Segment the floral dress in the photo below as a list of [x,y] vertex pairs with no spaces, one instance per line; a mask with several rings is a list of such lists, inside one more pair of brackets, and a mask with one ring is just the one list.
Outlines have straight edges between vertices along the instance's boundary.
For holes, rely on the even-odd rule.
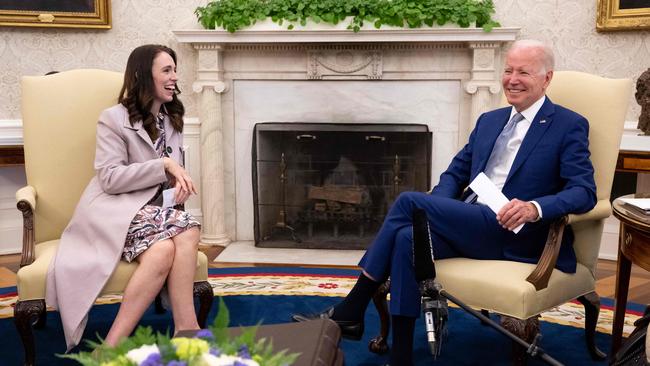
[[[137,212],[128,229],[122,256],[125,261],[130,262],[156,242],[167,239],[179,234],[193,227],[200,227],[200,223],[191,215],[187,212],[170,207],[166,208],[161,207],[162,200],[161,199],[163,189],[169,186],[168,181],[160,186],[155,196],[143,207]],[[160,158],[167,156],[163,114],[158,114],[156,124],[158,131],[158,137],[154,143],[154,146]]]

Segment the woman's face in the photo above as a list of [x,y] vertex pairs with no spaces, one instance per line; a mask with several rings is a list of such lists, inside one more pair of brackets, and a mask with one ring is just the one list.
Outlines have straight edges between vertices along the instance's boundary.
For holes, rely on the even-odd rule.
[[163,104],[172,101],[175,93],[177,79],[176,70],[176,65],[172,57],[167,52],[159,52],[154,59],[152,67],[152,73],[154,88],[154,98],[156,102]]

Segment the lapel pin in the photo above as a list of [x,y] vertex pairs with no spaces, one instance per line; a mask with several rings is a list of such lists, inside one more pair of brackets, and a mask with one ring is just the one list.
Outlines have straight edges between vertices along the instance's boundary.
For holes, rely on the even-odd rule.
[[542,124],[546,123],[546,121],[547,120],[543,119],[542,120],[541,119],[539,123]]

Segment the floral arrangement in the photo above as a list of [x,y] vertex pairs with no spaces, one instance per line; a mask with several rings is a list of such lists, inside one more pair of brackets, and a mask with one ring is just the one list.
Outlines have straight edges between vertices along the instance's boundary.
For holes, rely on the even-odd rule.
[[88,341],[89,346],[94,350],[90,352],[80,352],[76,354],[59,355],[60,357],[72,359],[85,366],[280,366],[291,365],[299,354],[288,354],[286,349],[279,352],[273,352],[271,343],[263,338],[255,342],[257,327],[251,327],[244,330],[241,335],[231,339],[228,333],[229,313],[222,299],[220,299],[218,315],[211,326],[206,329],[198,331],[193,338],[181,337],[171,338],[168,334],[154,333],[151,327],[139,327],[133,336],[125,339],[113,348],[98,342]]

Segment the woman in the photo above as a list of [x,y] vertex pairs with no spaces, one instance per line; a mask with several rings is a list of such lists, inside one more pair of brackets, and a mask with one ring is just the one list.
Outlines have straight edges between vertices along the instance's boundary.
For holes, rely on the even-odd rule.
[[113,346],[132,332],[144,312],[165,284],[172,309],[175,331],[199,328],[193,304],[193,282],[196,266],[200,224],[189,213],[169,207],[161,207],[164,189],[172,188],[175,204],[183,204],[196,189],[188,174],[180,164],[183,155],[181,150],[184,107],[177,97],[176,54],[170,48],[159,45],[145,45],[135,49],[129,57],[117,105],[103,111],[99,117],[95,161],[96,174],[86,188],[71,220],[62,235],[58,251],[48,270],[46,302],[60,311],[68,350],[78,344],[86,324],[88,311],[120,261],[137,261],[139,265],[129,280],[117,315],[105,340],[106,345]]

